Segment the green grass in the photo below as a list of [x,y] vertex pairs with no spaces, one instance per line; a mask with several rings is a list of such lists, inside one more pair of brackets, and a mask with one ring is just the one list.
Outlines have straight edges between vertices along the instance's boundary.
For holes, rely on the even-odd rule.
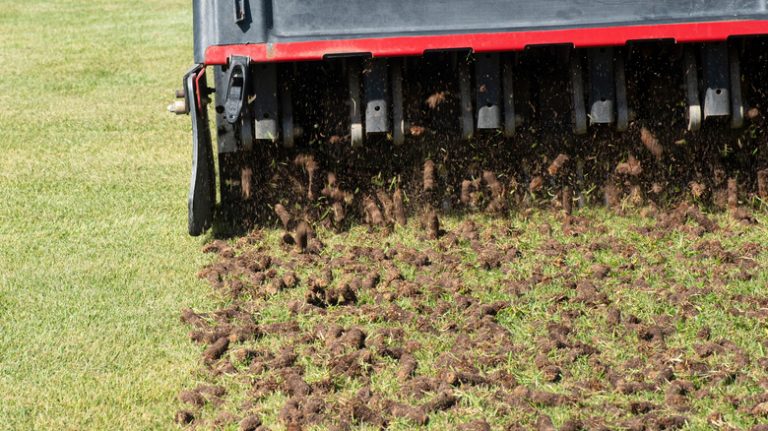
[[195,271],[205,261],[198,251],[200,242],[185,235],[186,195],[191,152],[188,118],[172,118],[164,109],[191,61],[191,8],[188,1],[147,1],[63,0],[57,2],[9,0],[0,9],[0,176],[0,418],[0,429],[27,430],[136,429],[174,429],[172,418],[177,405],[175,396],[198,363],[198,349],[188,342],[177,317],[180,307],[208,305],[207,288],[195,279]]

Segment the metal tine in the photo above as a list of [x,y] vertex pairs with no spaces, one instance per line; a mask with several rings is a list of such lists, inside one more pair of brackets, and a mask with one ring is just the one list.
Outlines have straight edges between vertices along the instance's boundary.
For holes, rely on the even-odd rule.
[[347,70],[349,90],[350,120],[350,136],[352,147],[360,147],[363,143],[363,130],[361,110],[360,81],[360,77],[361,71],[359,62],[354,59],[350,59],[347,63]]
[[701,130],[702,118],[702,111],[699,91],[698,70],[698,65],[695,52],[692,46],[686,46],[684,54],[684,70],[686,86],[686,97],[688,108],[686,112],[686,118],[688,123],[687,127],[688,131],[695,132]]
[[582,135],[587,133],[587,118],[585,106],[583,76],[580,52],[572,49],[570,59],[570,69],[571,81],[572,103],[573,129],[575,135]]
[[365,130],[367,134],[374,133],[386,133],[390,131],[389,118],[389,113],[390,97],[389,90],[388,65],[387,60],[382,58],[377,58],[366,61],[366,66],[363,74],[365,101]]
[[460,119],[462,134],[462,138],[468,140],[472,138],[474,134],[474,119],[471,92],[471,74],[468,60],[465,58],[458,58],[458,66],[460,101]]
[[477,129],[501,129],[501,98],[500,59],[498,53],[484,53],[476,56],[475,67],[475,105],[477,121]]

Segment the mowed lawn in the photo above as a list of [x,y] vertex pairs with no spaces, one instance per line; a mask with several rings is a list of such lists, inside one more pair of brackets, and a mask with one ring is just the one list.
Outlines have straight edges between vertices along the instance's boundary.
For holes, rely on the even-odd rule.
[[186,198],[191,152],[188,118],[174,118],[164,110],[192,60],[191,2],[182,0],[155,1],[145,0],[4,0],[0,8],[0,303],[0,429],[23,430],[123,430],[174,429],[173,416],[178,406],[175,394],[193,379],[199,356],[198,348],[188,341],[178,316],[182,306],[208,307],[207,288],[194,275],[205,259],[199,251],[201,240],[186,236]]

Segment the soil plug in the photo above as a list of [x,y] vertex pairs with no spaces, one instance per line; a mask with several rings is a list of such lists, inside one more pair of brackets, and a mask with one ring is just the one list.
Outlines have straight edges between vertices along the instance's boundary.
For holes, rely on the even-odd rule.
[[555,159],[550,165],[547,170],[550,176],[556,176],[564,166],[569,160],[569,156],[561,153]]
[[768,199],[768,169],[764,169],[759,171],[758,171],[757,175],[758,195],[762,200]]
[[735,212],[738,206],[738,184],[736,178],[729,178],[727,184],[727,201],[728,211]]
[[399,225],[404,226],[407,224],[407,220],[406,213],[404,205],[402,192],[399,188],[395,190],[393,197],[393,205],[395,220]]
[[423,172],[423,191],[428,192],[434,190],[435,186],[435,168],[433,160],[428,160],[424,163]]
[[439,219],[436,212],[434,210],[430,210],[426,216],[425,222],[427,233],[427,237],[430,239],[436,239],[439,237],[440,225]]
[[645,127],[641,127],[640,138],[642,143],[649,152],[658,160],[659,160],[663,157],[664,149],[658,140],[650,130]]
[[294,236],[294,242],[298,251],[302,252],[306,250],[308,245],[310,235],[312,234],[312,230],[308,223],[303,220],[297,227]]
[[288,230],[288,227],[291,220],[291,216],[288,210],[281,204],[279,203],[274,206],[275,213],[280,220],[284,228],[284,229]]

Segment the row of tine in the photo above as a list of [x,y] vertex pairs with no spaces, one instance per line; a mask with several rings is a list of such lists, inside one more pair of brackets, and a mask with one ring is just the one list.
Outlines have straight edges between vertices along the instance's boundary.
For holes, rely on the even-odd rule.
[[[350,138],[354,146],[362,145],[367,134],[387,134],[396,146],[403,144],[410,128],[404,109],[403,80],[405,63],[404,59],[373,58],[360,61],[354,59],[346,61],[349,112]],[[622,49],[609,47],[570,51],[569,64],[573,132],[578,135],[586,134],[590,126],[611,125],[621,132],[627,130],[632,115],[628,103],[624,53]],[[463,138],[470,139],[480,131],[496,130],[508,137],[513,136],[522,119],[515,114],[513,54],[503,53],[478,53],[470,61],[462,57],[456,61],[460,109],[459,127]],[[732,127],[738,128],[743,126],[744,108],[741,92],[741,75],[738,51],[726,43],[684,47],[684,75],[688,130],[699,131],[705,119],[716,117],[730,117]],[[253,140],[282,140],[285,147],[292,147],[302,129],[294,124],[290,87],[287,82],[279,84],[276,64],[258,65],[254,88],[254,117]]]

